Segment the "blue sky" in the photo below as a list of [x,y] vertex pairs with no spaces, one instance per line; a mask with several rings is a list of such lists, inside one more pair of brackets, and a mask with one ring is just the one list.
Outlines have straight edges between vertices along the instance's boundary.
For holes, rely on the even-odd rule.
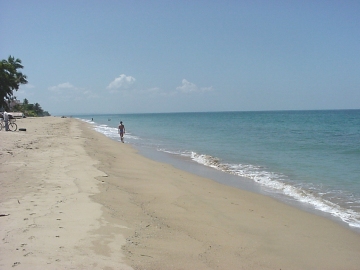
[[38,102],[46,110],[53,114],[173,112],[333,109],[360,109],[360,1],[305,0],[251,1],[162,1],[68,0],[54,1],[0,0],[0,58],[4,59],[11,55],[21,59],[24,66],[23,73],[28,76],[28,84],[23,86],[14,94],[22,101],[25,97],[32,103]]

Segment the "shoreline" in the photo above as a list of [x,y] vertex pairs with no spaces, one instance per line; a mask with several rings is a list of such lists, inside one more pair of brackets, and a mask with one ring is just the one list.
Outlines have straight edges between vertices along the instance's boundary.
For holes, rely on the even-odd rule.
[[[288,147],[282,150],[271,147],[274,142],[265,140],[263,147],[265,151],[261,154],[254,149],[255,156],[249,151],[253,146],[245,147],[244,153],[237,145],[237,150],[228,147],[234,143],[220,142],[205,143],[210,137],[204,138],[204,142],[198,142],[199,146],[195,145],[196,140],[191,139],[192,136],[186,136],[185,141],[180,137],[168,137],[174,130],[178,130],[179,126],[168,128],[162,124],[154,129],[141,121],[148,120],[157,120],[145,113],[138,116],[127,116],[131,128],[130,132],[126,137],[126,141],[138,150],[141,154],[158,161],[168,163],[184,170],[192,172],[205,171],[204,167],[211,168],[212,172],[198,175],[229,185],[271,196],[283,202],[334,220],[353,230],[360,232],[360,225],[359,200],[359,186],[354,182],[350,183],[352,178],[357,176],[350,165],[337,165],[344,162],[349,156],[341,158],[338,151],[332,156],[329,152],[326,158],[322,158],[320,154],[324,149],[309,154],[309,158],[299,157],[305,153],[300,149],[294,149],[295,154]],[[84,116],[77,116],[82,120],[93,125],[95,130],[114,140],[118,139],[116,125],[107,120],[122,119],[127,117],[119,115],[109,115],[105,117],[94,115],[95,122],[88,119]],[[170,114],[163,114],[156,116],[161,123],[176,119]],[[287,164],[288,160],[281,162],[281,158],[288,155],[300,158]],[[196,122],[194,114],[188,119],[190,123]],[[224,172],[221,176],[212,177],[217,174],[214,170]],[[323,169],[332,164],[333,171]],[[201,137],[196,128],[191,132]],[[297,142],[299,138],[293,138],[289,136],[284,136]],[[201,113],[197,116],[205,115],[204,122],[208,121],[205,113]],[[317,161],[311,163],[310,157]],[[199,164],[197,168],[191,163]],[[244,141],[235,144],[243,145]],[[154,137],[155,132],[161,132]],[[184,120],[185,115],[179,117]],[[246,128],[242,131],[247,134]],[[278,163],[273,163],[274,158]],[[248,125],[247,129],[252,130]],[[235,178],[228,175],[235,175]],[[356,166],[352,167],[356,171]],[[277,155],[281,156],[278,160]]]
[[317,209],[313,205],[304,203],[296,200],[294,198],[281,193],[277,193],[270,189],[265,188],[252,180],[242,176],[234,175],[202,165],[189,159],[183,158],[179,156],[164,152],[160,152],[153,149],[146,149],[140,146],[136,147],[132,146],[142,155],[155,161],[169,164],[181,170],[206,178],[210,179],[224,185],[244,190],[269,197],[287,205],[312,214],[329,219],[330,220],[339,224],[345,228],[360,234],[360,228],[351,226],[340,218],[334,216],[330,213]]
[[[260,268],[265,269],[283,268],[292,269],[310,269],[315,267],[319,269],[356,269],[358,264],[344,265],[350,261],[357,260],[354,250],[360,248],[354,239],[360,239],[360,235],[331,220],[292,207],[267,196],[241,190],[178,169],[168,164],[159,162],[140,156],[137,150],[128,145],[110,139],[114,148],[106,148],[108,157],[116,157],[121,150],[120,160],[108,159],[99,169],[106,172],[111,171],[114,175],[114,179],[107,179],[111,187],[118,187],[120,193],[131,197],[134,209],[127,211],[115,207],[111,212],[114,216],[118,210],[123,218],[128,212],[140,214],[143,218],[134,224],[135,230],[134,234],[127,238],[127,244],[124,249],[131,266],[139,260],[138,269],[214,269],[218,267],[225,269],[256,269]],[[98,132],[99,138],[108,138]],[[347,238],[342,244],[338,241]],[[168,179],[163,179],[164,174]],[[342,258],[336,257],[346,255]],[[123,180],[120,184],[119,179]]]
[[[2,138],[9,143],[1,146],[1,177],[2,181],[1,208],[5,215],[0,218],[0,230],[3,241],[0,263],[1,269],[9,269],[15,266],[19,269],[37,268],[58,269],[82,268],[107,269],[286,269],[357,269],[360,264],[360,235],[331,220],[298,209],[266,196],[227,186],[208,179],[144,157],[130,145],[117,142],[91,129],[90,125],[77,119],[48,117],[41,119],[25,119],[18,122],[27,126],[27,133],[1,133]],[[26,175],[27,187],[22,181]],[[85,225],[78,226],[82,220]]]

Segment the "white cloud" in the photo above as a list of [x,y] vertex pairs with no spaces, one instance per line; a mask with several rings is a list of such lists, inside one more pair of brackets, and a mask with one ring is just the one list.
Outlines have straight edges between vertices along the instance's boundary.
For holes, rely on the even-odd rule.
[[182,85],[177,87],[176,89],[181,92],[187,93],[192,92],[198,91],[197,90],[197,86],[193,83],[190,82],[185,79],[182,80]]
[[52,86],[48,88],[49,90],[57,92],[60,91],[67,89],[77,90],[79,88],[77,88],[68,82],[60,84],[59,84],[55,86]]
[[136,82],[135,78],[131,76],[126,76],[125,74],[121,74],[120,76],[116,78],[108,85],[107,89],[113,90],[120,89],[125,89],[130,88],[128,87]]
[[177,87],[176,90],[177,90],[183,93],[200,92],[206,92],[211,91],[214,89],[211,87],[204,87],[200,88],[193,83],[190,82],[185,79],[182,80],[182,85]]
[[92,92],[92,91],[82,88],[77,87],[68,82],[64,83],[62,83],[55,86],[52,86],[48,88],[50,91],[54,92],[54,94],[53,98],[57,99],[61,96],[62,99],[74,99],[93,98],[97,98],[98,96],[97,94]]

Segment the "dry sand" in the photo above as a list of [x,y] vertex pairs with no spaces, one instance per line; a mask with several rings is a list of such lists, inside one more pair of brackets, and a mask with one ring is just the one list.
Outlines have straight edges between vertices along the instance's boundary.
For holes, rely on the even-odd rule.
[[268,197],[226,186],[180,170],[169,165],[153,161],[140,155],[129,145],[113,141],[94,131],[87,124],[75,119],[47,117],[43,118],[29,118],[18,120],[19,127],[27,128],[26,132],[0,132],[0,232],[2,241],[0,253],[0,269],[145,269],[149,270],[178,269],[360,269],[360,235],[332,221],[286,205]]

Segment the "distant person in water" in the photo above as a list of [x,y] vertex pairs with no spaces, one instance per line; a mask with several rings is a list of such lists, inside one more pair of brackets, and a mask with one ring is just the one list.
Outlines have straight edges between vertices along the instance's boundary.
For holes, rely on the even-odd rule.
[[125,127],[122,122],[121,120],[120,123],[118,127],[118,129],[120,136],[121,142],[125,143],[124,142],[124,141],[123,137],[125,133]]

